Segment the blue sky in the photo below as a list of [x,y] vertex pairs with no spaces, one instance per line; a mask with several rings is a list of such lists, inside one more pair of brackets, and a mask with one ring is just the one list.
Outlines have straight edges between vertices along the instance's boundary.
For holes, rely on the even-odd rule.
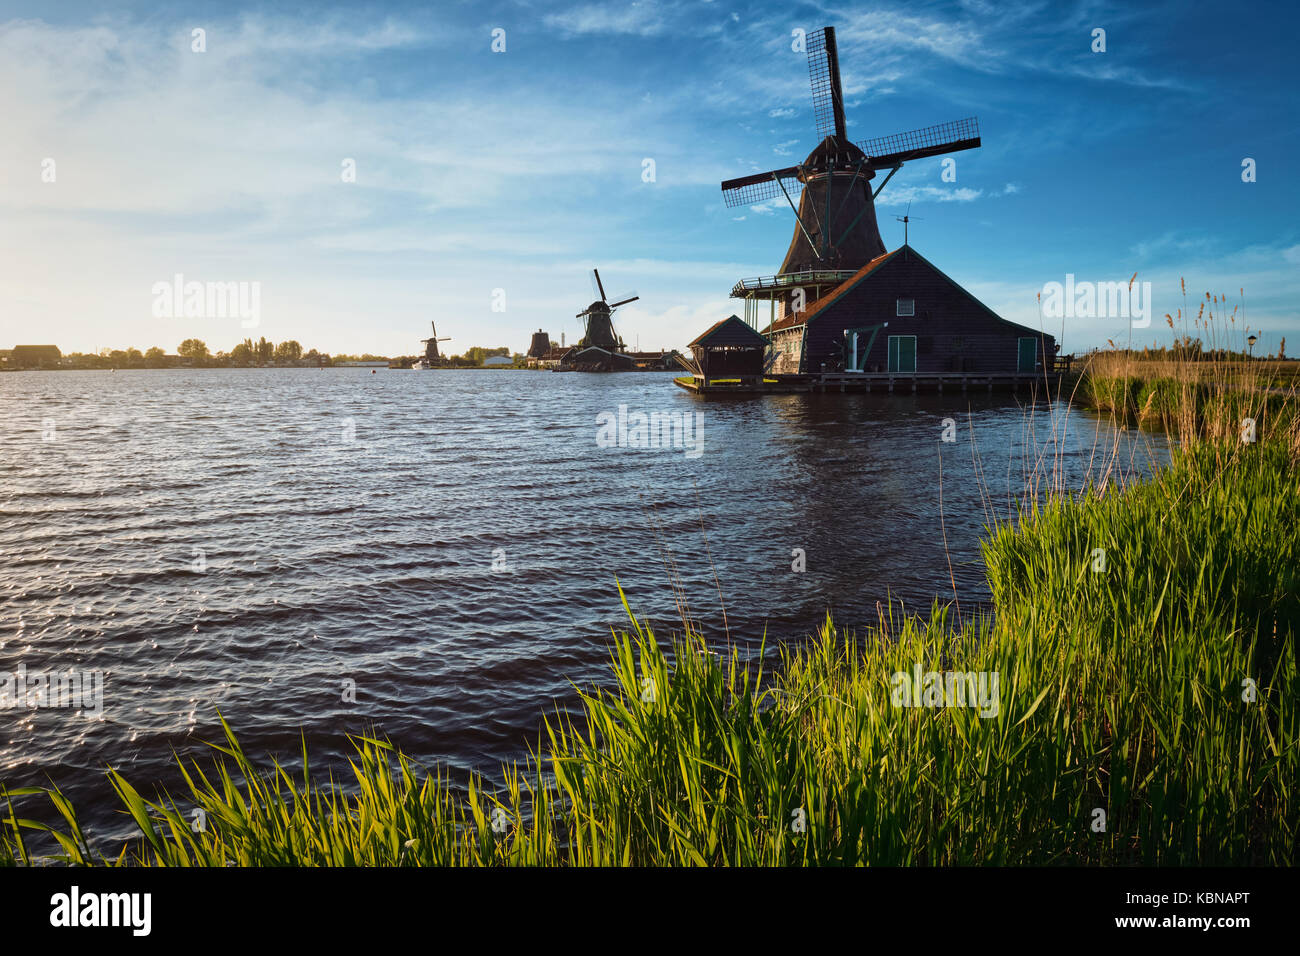
[[[1005,317],[1039,327],[1037,293],[1050,281],[1150,281],[1159,317],[1181,304],[1180,277],[1194,297],[1245,288],[1247,319],[1271,352],[1284,334],[1300,355],[1300,187],[1295,6],[1263,4],[942,3],[488,2],[342,5],[0,3],[0,205],[0,345],[52,341],[67,350],[175,345],[193,335],[222,350],[252,333],[334,352],[415,353],[432,317],[454,352],[475,344],[525,350],[532,330],[580,335],[576,314],[591,300],[587,270],[598,265],[609,291],[637,290],[642,298],[615,316],[621,334],[642,349],[685,346],[706,325],[740,308],[727,294],[737,278],[774,273],[793,232],[785,205],[727,209],[718,181],[799,161],[816,144],[805,55],[791,50],[791,30],[837,27],[851,138],[860,140],[977,114],[984,146],[957,155],[957,182],[942,182],[940,158],[906,165],[877,200],[881,233],[891,250],[903,241],[896,217],[912,202],[911,244]],[[155,317],[152,287],[179,272],[188,280],[260,282],[260,324],[250,332],[236,319]],[[1124,319],[1066,319],[1066,351],[1128,339]],[[1167,342],[1173,335],[1160,318],[1132,341]],[[1257,182],[1242,183],[1243,158],[1256,160]],[[206,53],[191,51],[193,28],[206,31]],[[1106,30],[1106,52],[1091,52],[1093,29]],[[356,160],[356,183],[342,182],[343,160]],[[493,29],[505,30],[505,53],[491,51]],[[55,159],[56,181],[42,182],[44,160]],[[655,181],[643,182],[643,160],[654,159]]]

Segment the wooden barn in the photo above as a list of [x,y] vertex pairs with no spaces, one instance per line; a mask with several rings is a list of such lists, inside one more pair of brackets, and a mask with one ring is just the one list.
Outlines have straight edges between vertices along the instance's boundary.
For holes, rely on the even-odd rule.
[[1030,375],[1051,369],[1057,345],[1051,335],[1001,318],[908,244],[872,260],[818,300],[773,322],[765,331],[772,343],[771,373],[863,372],[934,375]]

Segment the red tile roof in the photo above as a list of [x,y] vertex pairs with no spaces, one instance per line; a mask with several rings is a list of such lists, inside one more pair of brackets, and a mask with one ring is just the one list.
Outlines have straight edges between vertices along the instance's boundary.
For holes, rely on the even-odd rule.
[[808,305],[802,310],[796,313],[787,315],[775,323],[769,331],[778,331],[805,325],[822,310],[865,278],[899,251],[900,247],[892,252],[888,252],[870,261],[848,279],[836,286],[828,293]]

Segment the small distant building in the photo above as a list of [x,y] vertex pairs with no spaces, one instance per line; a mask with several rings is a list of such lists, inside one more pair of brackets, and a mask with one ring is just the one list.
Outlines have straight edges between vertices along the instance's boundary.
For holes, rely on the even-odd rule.
[[761,381],[764,371],[764,358],[768,340],[737,316],[733,315],[714,324],[689,345],[699,371],[697,375],[706,381],[719,378]]
[[653,371],[668,370],[676,367],[675,362],[677,351],[661,350],[657,352],[631,352],[627,353],[634,363],[638,370]]
[[8,353],[8,367],[19,368],[53,368],[61,364],[62,356],[60,349],[54,345],[17,345]]
[[528,367],[545,368],[554,368],[560,365],[563,361],[565,356],[571,349],[562,347],[560,348],[550,348],[545,353],[538,357],[530,357],[527,361]]
[[483,362],[483,367],[494,367],[513,366],[514,360],[509,356],[502,356],[499,355],[486,358]]
[[584,347],[580,346],[567,350],[560,366],[561,370],[594,372],[631,371],[637,367],[630,356],[594,345]]

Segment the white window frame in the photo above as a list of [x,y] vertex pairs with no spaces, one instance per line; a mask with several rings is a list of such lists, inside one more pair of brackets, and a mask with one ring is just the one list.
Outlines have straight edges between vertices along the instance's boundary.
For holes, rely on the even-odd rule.
[[[915,317],[915,300],[910,298],[898,298],[896,301],[896,317]],[[908,311],[903,311],[904,307],[904,303],[908,304]]]

